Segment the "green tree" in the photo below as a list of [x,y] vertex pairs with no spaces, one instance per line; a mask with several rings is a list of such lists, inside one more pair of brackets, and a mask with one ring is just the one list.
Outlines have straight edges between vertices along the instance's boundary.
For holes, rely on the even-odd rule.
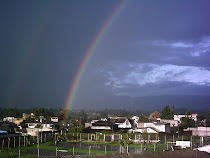
[[38,108],[40,109],[32,109],[32,113],[33,113],[36,119],[39,119],[40,116],[44,116],[44,109],[42,108]]
[[206,119],[206,126],[209,127],[210,125],[210,111],[209,111],[207,116]]
[[172,119],[171,115],[171,111],[169,105],[168,105],[164,107],[161,113],[161,118],[164,119]]
[[186,114],[188,118],[188,115],[191,115],[191,111],[189,110],[187,110],[185,114],[185,116]]
[[120,141],[119,145],[120,143],[120,146],[124,147],[123,148],[125,153],[127,153],[127,149],[128,145],[132,142],[131,141],[129,133],[126,133]]
[[172,106],[171,109],[171,114],[174,118],[174,115],[176,115],[176,110],[174,106]]
[[82,110],[82,111],[79,112],[76,117],[77,120],[80,121],[81,125],[85,124],[86,121],[87,123],[87,116],[86,112]]
[[139,117],[139,122],[149,122],[149,119],[143,114],[142,113]]
[[171,110],[168,104],[167,106],[164,107],[161,113],[161,118],[164,119],[173,119],[175,114],[176,114],[176,111],[174,106],[171,107]]
[[195,121],[190,118],[186,117],[182,117],[181,120],[181,128],[184,129],[185,129],[189,127],[195,127]]

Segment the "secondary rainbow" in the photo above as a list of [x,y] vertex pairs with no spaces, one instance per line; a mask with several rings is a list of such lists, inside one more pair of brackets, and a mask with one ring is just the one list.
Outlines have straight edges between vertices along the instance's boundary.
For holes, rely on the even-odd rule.
[[65,117],[67,118],[69,114],[70,109],[71,109],[76,92],[78,86],[83,73],[84,72],[89,60],[90,60],[91,56],[93,56],[94,53],[96,49],[102,40],[106,33],[109,29],[110,27],[125,7],[127,0],[123,0],[119,5],[113,12],[109,18],[106,21],[95,37],[91,43],[91,44],[88,48],[82,61],[79,67],[72,83],[68,94],[67,100],[65,105],[64,110],[66,110]]

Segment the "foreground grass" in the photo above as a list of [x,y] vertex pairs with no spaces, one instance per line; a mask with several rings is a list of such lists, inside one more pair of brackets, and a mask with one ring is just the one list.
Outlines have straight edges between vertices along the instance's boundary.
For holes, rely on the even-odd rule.
[[[7,151],[1,151],[0,154],[0,158],[6,158],[15,157],[19,157],[19,154],[13,152]],[[37,157],[37,155],[25,154],[21,154],[21,157]]]
[[[13,148],[9,150],[10,152],[6,152],[5,150],[5,153],[11,153],[9,154],[11,158],[13,155],[10,154],[14,154],[14,157],[18,155],[18,154],[11,152],[13,151],[18,151],[20,148],[20,150],[24,150],[37,149],[37,145],[32,145],[34,146],[28,146],[30,147],[25,146],[21,146],[19,149],[19,147]],[[84,149],[74,148],[74,152],[76,153],[80,153],[89,154],[89,150],[88,149]],[[55,146],[51,146],[39,145],[39,149],[52,150],[56,150],[56,147]],[[104,154],[105,152],[105,151],[99,150],[92,150],[91,148],[91,154]],[[57,150],[65,150],[69,152],[73,152],[73,148],[67,148],[61,147],[57,147]],[[107,155],[108,154],[116,153],[117,152],[110,151],[106,151]],[[0,157],[2,157],[1,155]]]

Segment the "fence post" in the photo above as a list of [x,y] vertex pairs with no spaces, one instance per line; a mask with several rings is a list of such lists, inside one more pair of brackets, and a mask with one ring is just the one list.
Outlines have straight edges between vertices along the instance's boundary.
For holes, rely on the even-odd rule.
[[81,132],[80,134],[80,142],[81,140]]
[[2,145],[2,149],[3,151],[4,144],[4,140],[3,138]]
[[14,148],[15,146],[15,136],[14,138]]
[[8,150],[10,146],[10,138],[8,138]]
[[73,157],[74,155],[74,146],[73,148]]
[[24,136],[24,147],[25,145],[25,134]]
[[166,134],[165,136],[165,146],[166,144]]
[[37,143],[38,151],[38,158],[39,156],[39,133],[37,137],[37,142],[38,144]]
[[193,147],[192,137],[191,135],[191,151]]
[[21,157],[20,149],[21,141],[21,137],[19,135],[19,157]]
[[154,144],[154,153],[155,151],[155,142]]
[[156,135],[156,143],[157,141],[157,133]]
[[128,148],[129,148],[127,143],[127,154],[129,150]]
[[142,151],[142,142],[141,144],[141,153]]
[[106,153],[106,144],[105,146],[105,155]]
[[58,156],[57,151],[57,145],[56,148],[56,156]]
[[89,156],[90,154],[91,146],[89,146]]

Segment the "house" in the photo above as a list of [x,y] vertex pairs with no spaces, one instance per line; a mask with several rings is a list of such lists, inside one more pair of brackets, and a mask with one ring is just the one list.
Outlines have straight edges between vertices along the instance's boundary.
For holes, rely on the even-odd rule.
[[22,113],[22,117],[24,121],[25,120],[28,118],[35,118],[35,117],[34,113],[26,114],[28,113]]
[[130,119],[133,120],[133,124],[136,128],[137,127],[139,119],[139,117],[138,116],[134,116]]
[[184,129],[184,131],[192,131],[192,136],[208,137],[210,136],[210,127],[199,127],[195,128],[189,127],[191,128]]
[[117,131],[118,129],[118,125],[112,122],[106,121],[98,121],[94,123],[92,123],[92,125],[90,127],[91,130],[98,131],[106,130],[111,131]]
[[16,120],[15,119],[14,117],[7,117],[2,120],[6,122],[7,121],[12,123]]
[[169,123],[170,125],[170,127],[179,127],[177,126],[181,123],[177,120],[173,120],[165,119],[157,118],[157,122],[164,123]]
[[108,120],[109,121],[113,123],[117,124],[119,129],[130,129],[132,126],[129,120],[125,117],[109,117]]
[[0,131],[6,131],[8,133],[12,133],[10,134],[15,133],[15,129],[16,125],[14,123],[10,122],[6,121],[8,122],[0,122]]
[[14,122],[16,125],[20,125],[20,124],[23,120],[23,118],[15,118]]
[[100,120],[93,120],[90,122],[85,123],[85,128],[93,126],[92,125],[92,123],[94,123]]
[[58,117],[52,117],[49,119],[53,122],[58,122]]
[[180,122],[181,122],[181,118],[184,117],[192,118],[193,121],[194,119],[195,123],[198,119],[197,120],[198,115],[196,112],[195,114],[187,115],[174,115],[174,120],[176,120]]
[[39,132],[53,132],[58,130],[54,128],[56,127],[55,126],[52,122],[48,121],[44,121],[41,123],[37,122],[31,123],[27,123],[28,127],[26,129],[28,134],[32,136],[37,136]]
[[136,133],[153,133],[157,134],[157,133],[161,132],[161,131],[153,127],[145,127],[145,128],[131,129],[130,128],[129,132]]
[[163,132],[170,133],[171,131],[170,124],[168,123],[158,123],[154,122],[154,123],[149,122],[145,123],[144,122],[140,122],[139,124],[138,122],[138,127],[136,128],[140,129],[143,128],[147,128],[149,127],[150,128],[146,131],[152,132],[150,131]]

